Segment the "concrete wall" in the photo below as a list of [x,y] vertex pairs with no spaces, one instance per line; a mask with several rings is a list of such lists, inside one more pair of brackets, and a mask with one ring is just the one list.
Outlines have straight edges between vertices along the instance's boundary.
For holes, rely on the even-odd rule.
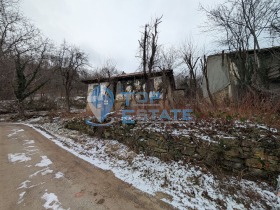
[[[207,59],[207,74],[209,82],[209,87],[211,94],[216,93],[224,89],[230,85],[230,77],[229,73],[228,58],[225,56],[219,55],[215,55],[213,56],[209,56]],[[205,78],[204,77],[202,84],[203,97],[208,97],[208,93],[207,91]]]

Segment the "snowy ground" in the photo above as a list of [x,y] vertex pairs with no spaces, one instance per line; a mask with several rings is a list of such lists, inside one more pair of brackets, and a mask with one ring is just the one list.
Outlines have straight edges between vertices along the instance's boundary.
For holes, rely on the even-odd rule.
[[[160,195],[164,201],[180,209],[267,209],[276,208],[277,204],[280,210],[280,198],[276,196],[275,190],[265,183],[259,183],[246,180],[238,180],[233,177],[218,178],[204,169],[190,164],[184,164],[181,162],[175,162],[165,163],[154,157],[147,157],[141,154],[136,154],[125,146],[114,140],[106,140],[89,137],[89,136],[70,130],[64,128],[62,123],[58,119],[53,123],[41,123],[39,118],[27,123],[41,133],[61,147],[79,157],[104,170],[110,170],[120,179],[131,184],[135,187],[143,191],[153,195]],[[47,164],[47,161],[42,157],[41,165]],[[46,192],[44,199],[52,196]]]
[[176,136],[184,136],[188,137],[193,136],[198,139],[210,142],[214,142],[222,138],[227,138],[234,139],[242,136],[247,139],[252,138],[252,133],[254,137],[261,138],[265,136],[269,136],[271,138],[280,140],[280,136],[277,129],[268,127],[264,125],[255,124],[249,121],[242,122],[238,121],[229,121],[218,119],[208,119],[210,120],[188,121],[183,123],[179,123],[159,124],[155,123],[143,124],[143,126],[136,126],[134,129],[135,131],[140,130],[145,130],[171,134],[171,135]]

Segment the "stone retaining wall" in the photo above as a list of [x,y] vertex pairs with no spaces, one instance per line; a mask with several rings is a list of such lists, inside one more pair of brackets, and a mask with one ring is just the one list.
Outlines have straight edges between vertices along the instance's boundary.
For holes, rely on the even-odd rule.
[[193,136],[186,137],[174,136],[162,133],[135,130],[135,127],[130,125],[116,125],[108,127],[97,127],[93,128],[86,126],[83,121],[72,121],[67,123],[66,128],[78,130],[100,138],[109,139],[114,139],[126,145],[137,152],[142,152],[148,155],[155,156],[163,160],[184,160],[194,162],[198,161],[210,167],[218,167],[227,171],[242,173],[243,176],[252,177],[260,177],[273,180],[280,172],[280,142],[278,141],[272,140],[268,137],[256,140],[248,140],[241,138],[234,139],[230,138],[222,138],[215,142],[208,142],[197,138]]

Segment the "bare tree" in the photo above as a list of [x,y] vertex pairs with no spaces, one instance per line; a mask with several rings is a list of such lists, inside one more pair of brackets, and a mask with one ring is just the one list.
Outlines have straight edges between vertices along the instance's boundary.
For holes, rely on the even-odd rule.
[[34,33],[35,29],[35,27],[31,28],[30,25],[26,19],[21,14],[18,9],[18,0],[0,0],[0,58],[3,58],[3,56],[8,55],[13,49],[15,45],[19,45],[19,43],[23,42],[28,39]]
[[276,12],[276,17],[271,23],[271,27],[270,33],[271,35],[272,41],[273,43],[275,39],[279,44],[280,42],[280,16],[279,12]]
[[183,45],[181,52],[181,57],[183,61],[183,63],[187,66],[189,78],[189,93],[191,98],[195,100],[196,100],[198,86],[197,83],[198,65],[199,58],[197,50],[197,48],[193,45],[191,40],[189,41]]
[[159,69],[163,71],[166,70],[173,70],[180,66],[181,65],[180,58],[180,54],[178,50],[174,47],[164,48],[163,46],[160,50],[160,53],[158,65]]
[[119,72],[116,67],[116,63],[111,59],[109,59],[100,67],[98,67],[96,68],[91,76],[91,77],[95,78],[99,80],[102,78],[109,78],[109,81],[112,76],[119,74]]
[[62,78],[64,88],[65,92],[66,106],[67,111],[70,112],[70,105],[71,107],[70,100],[71,92],[73,88],[73,84],[75,80],[79,79],[79,74],[88,63],[88,59],[85,53],[83,52],[78,48],[74,46],[69,45],[64,41],[57,53],[54,57],[55,67],[59,72]]
[[[280,2],[275,0],[226,0],[225,3],[219,5],[215,8],[211,9],[201,8],[207,15],[207,31],[211,30],[216,32],[218,31],[221,35],[221,39],[220,44],[228,46],[229,50],[235,50],[239,68],[239,73],[244,75],[237,78],[243,87],[253,86],[263,88],[262,79],[263,74],[260,62],[258,56],[260,49],[260,38],[269,37],[269,32],[271,31],[271,27],[277,18],[277,13],[280,8]],[[249,49],[253,49],[253,60],[248,52]]]
[[159,34],[158,29],[159,24],[162,22],[162,15],[161,17],[157,18],[149,24],[146,24],[144,28],[144,32],[142,34],[141,40],[139,40],[139,46],[140,56],[138,56],[141,60],[141,64],[146,82],[146,92],[150,92],[150,79],[152,71],[157,67],[159,54],[159,50],[160,46],[158,44],[158,38]]

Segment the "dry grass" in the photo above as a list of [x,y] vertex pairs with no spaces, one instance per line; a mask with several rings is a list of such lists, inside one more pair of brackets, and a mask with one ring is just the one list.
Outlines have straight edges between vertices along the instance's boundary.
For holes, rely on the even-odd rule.
[[191,106],[193,110],[193,114],[199,119],[216,118],[222,118],[230,121],[233,120],[238,120],[242,122],[248,120],[257,123],[261,124],[265,124],[268,126],[280,129],[280,100],[262,97],[263,98],[253,96],[248,94],[239,102],[235,104],[231,103],[219,102],[216,106],[212,106],[210,102],[206,100],[202,100],[198,103],[199,102],[190,102]]

